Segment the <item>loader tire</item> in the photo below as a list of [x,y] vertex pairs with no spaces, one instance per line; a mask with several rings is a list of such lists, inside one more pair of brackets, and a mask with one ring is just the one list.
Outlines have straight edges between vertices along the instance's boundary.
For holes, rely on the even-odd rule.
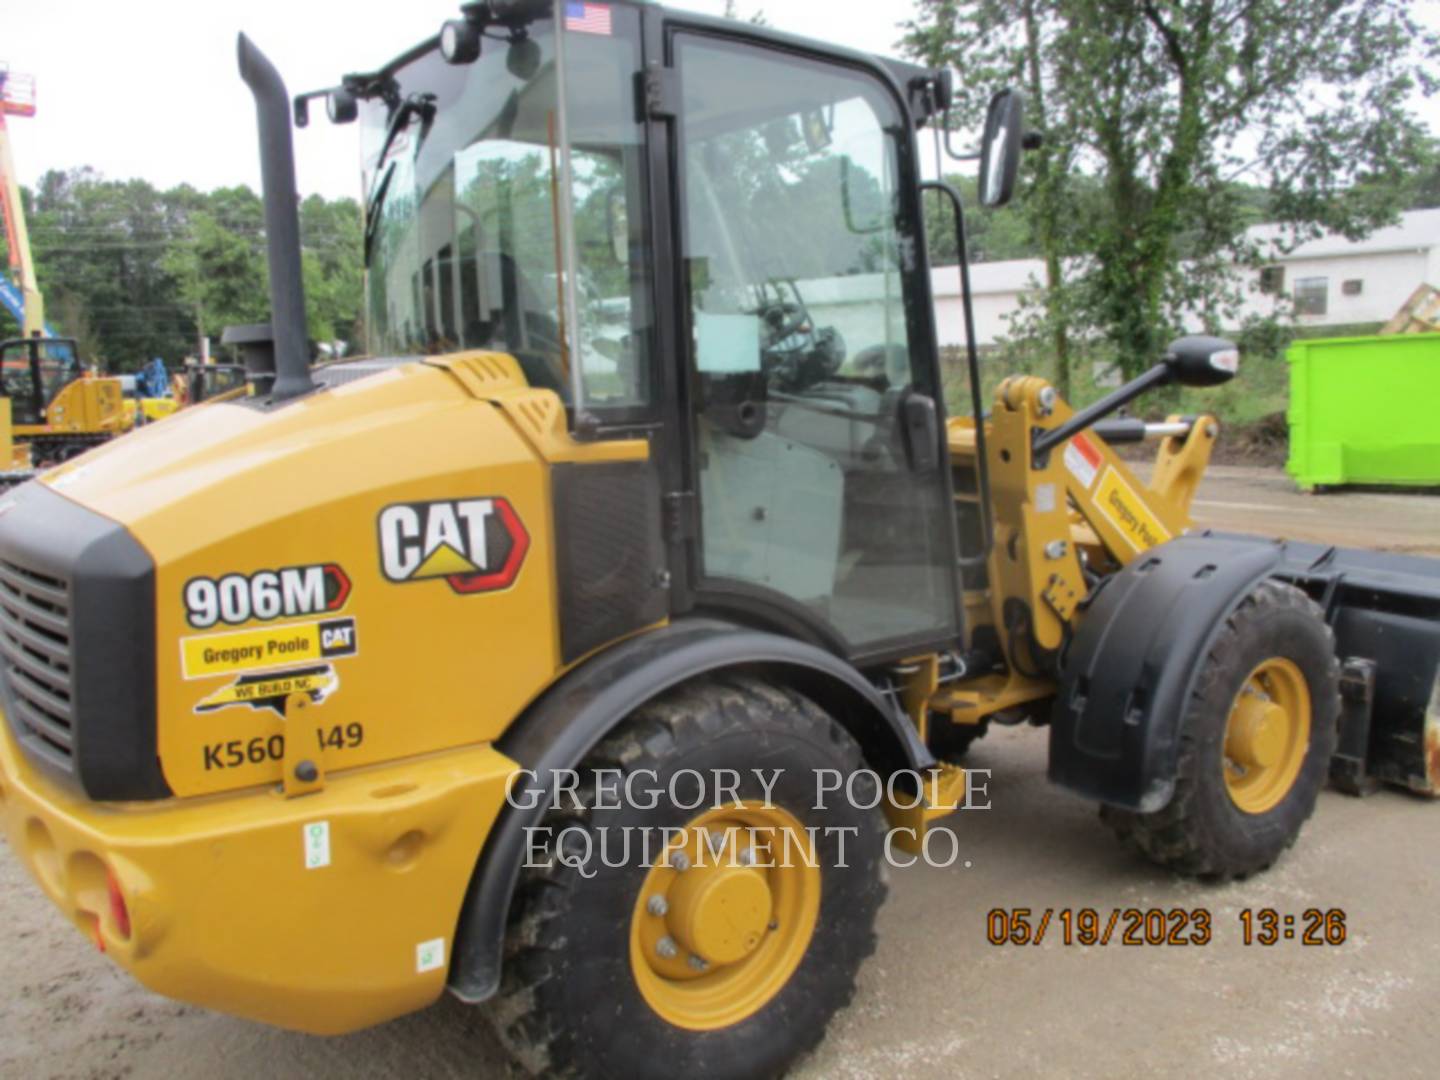
[[1298,589],[1275,580],[1259,583],[1231,614],[1202,664],[1181,723],[1175,788],[1170,804],[1152,814],[1102,806],[1101,815],[1126,845],[1172,871],[1206,880],[1242,879],[1269,867],[1294,841],[1312,813],[1338,741],[1339,675],[1332,634],[1319,607]]
[[[851,1001],[858,969],[875,946],[874,920],[885,896],[883,815],[829,795],[817,806],[815,769],[833,769],[855,780],[858,804],[865,805],[879,792],[853,738],[813,702],[789,689],[748,677],[726,676],[689,683],[633,713],[580,766],[579,803],[552,808],[542,824],[567,835],[558,848],[569,860],[534,858],[523,872],[510,913],[501,991],[486,1011],[522,1074],[547,1077],[724,1078],[774,1077],[819,1043],[832,1015]],[[663,796],[648,810],[646,790],[665,790],[688,770],[738,772],[738,798],[755,822],[788,820],[813,831],[814,868],[797,852],[787,861],[777,852],[760,860],[795,865],[759,870],[744,862],[747,841],[733,827],[735,811],[715,811],[713,794],[700,809],[682,809]],[[709,923],[697,900],[719,879],[698,874],[734,874],[737,851],[743,874],[764,874],[772,905],[748,924],[733,914],[754,896],[755,880],[727,878],[724,918]],[[686,844],[689,862],[675,869],[672,845],[657,844],[649,859],[615,857],[620,829],[697,828]],[[598,849],[608,836],[613,856],[584,870],[574,864],[586,842]],[[781,771],[767,807],[756,769]],[[618,770],[626,777],[594,787],[592,769]],[[701,851],[725,837],[714,869]],[[634,802],[612,796],[634,777]],[[677,802],[692,803],[693,786],[677,788]],[[695,926],[724,931],[702,940]]]

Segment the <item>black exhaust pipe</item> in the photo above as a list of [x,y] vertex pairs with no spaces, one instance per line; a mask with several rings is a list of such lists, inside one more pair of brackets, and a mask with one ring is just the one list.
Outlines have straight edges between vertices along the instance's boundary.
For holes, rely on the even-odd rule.
[[242,33],[238,36],[237,49],[240,74],[255,97],[268,251],[269,289],[276,376],[270,397],[282,401],[308,393],[315,388],[309,370],[309,343],[306,319],[289,99],[281,76],[266,56]]

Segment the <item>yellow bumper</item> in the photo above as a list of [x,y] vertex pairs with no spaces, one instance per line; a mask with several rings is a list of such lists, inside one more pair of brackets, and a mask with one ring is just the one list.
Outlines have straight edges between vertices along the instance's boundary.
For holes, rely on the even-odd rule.
[[[0,816],[12,849],[68,918],[143,984],[161,994],[247,1018],[315,1034],[340,1034],[425,1007],[443,992],[462,900],[485,836],[503,804],[506,782],[517,765],[488,746],[468,748],[331,777],[320,793],[288,800],[272,789],[155,804],[96,805],[68,793],[29,766],[0,716]],[[111,893],[117,887],[125,903],[119,911]]]

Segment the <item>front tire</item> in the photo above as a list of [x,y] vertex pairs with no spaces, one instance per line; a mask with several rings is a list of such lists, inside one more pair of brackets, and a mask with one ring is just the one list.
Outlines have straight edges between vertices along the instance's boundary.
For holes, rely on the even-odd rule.
[[1339,673],[1331,632],[1319,607],[1297,588],[1274,580],[1258,585],[1231,614],[1202,665],[1181,724],[1175,791],[1169,805],[1149,815],[1104,806],[1100,814],[1126,845],[1174,872],[1210,880],[1240,879],[1268,868],[1294,841],[1312,813],[1338,741]]
[[[857,970],[875,945],[874,920],[885,895],[882,816],[830,795],[817,807],[816,769],[855,777],[856,801],[865,804],[877,792],[852,737],[814,703],[791,690],[749,678],[726,677],[691,683],[638,710],[598,747],[581,768],[581,809],[555,808],[543,822],[577,849],[648,829],[684,828],[684,841],[660,845],[650,858],[614,858],[585,872],[556,860],[524,871],[511,909],[502,991],[488,1012],[516,1062],[529,1074],[566,1077],[776,1077],[820,1041],[831,1016],[852,999]],[[697,810],[677,807],[664,797],[647,810],[648,797],[616,800],[586,784],[594,769],[618,769],[643,792],[688,780],[690,771],[736,770],[740,807],[716,808],[713,797]],[[769,867],[747,863],[743,826],[769,822],[790,842],[813,845],[813,868],[797,846],[788,859],[777,849],[760,861],[793,864]],[[767,807],[757,768],[769,777],[779,770]]]

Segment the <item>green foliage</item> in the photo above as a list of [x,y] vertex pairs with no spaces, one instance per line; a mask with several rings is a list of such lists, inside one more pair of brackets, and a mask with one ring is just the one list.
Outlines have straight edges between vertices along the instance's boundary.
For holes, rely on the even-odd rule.
[[1231,266],[1257,266],[1263,255],[1246,238],[1245,229],[1263,216],[1284,226],[1290,243],[1327,229],[1355,239],[1388,222],[1413,198],[1413,175],[1435,156],[1409,103],[1417,88],[1429,94],[1436,86],[1427,66],[1437,53],[1437,38],[1421,28],[1401,0],[920,0],[903,42],[910,55],[960,71],[954,119],[961,128],[977,130],[990,92],[1008,82],[1026,90],[1030,124],[1045,133],[1045,146],[1027,157],[1020,202],[1047,267],[1048,290],[1016,323],[1018,337],[1052,346],[1066,375],[1071,339],[1103,338],[1131,375],[1149,365],[1187,313],[1198,312],[1211,328],[1236,326],[1242,293]]
[[[144,180],[110,181],[88,168],[46,173],[25,200],[38,281],[47,302],[48,319],[60,333],[79,338],[83,355],[115,371],[135,370],[156,355],[172,364],[199,350],[199,335],[209,336],[214,344],[226,325],[266,320],[269,310],[262,203],[250,188],[236,187],[201,193],[185,185],[161,192]],[[354,338],[362,304],[361,214],[354,199],[328,200],[313,195],[300,206],[303,268],[311,336],[320,341]],[[14,332],[13,321],[0,332]]]

